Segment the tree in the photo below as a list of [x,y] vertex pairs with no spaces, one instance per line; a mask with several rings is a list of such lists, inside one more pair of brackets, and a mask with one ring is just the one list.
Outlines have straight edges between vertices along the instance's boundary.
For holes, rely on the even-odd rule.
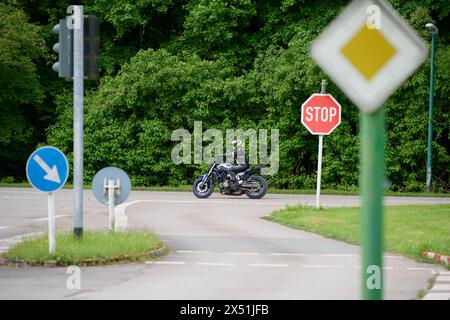
[[21,10],[8,3],[0,3],[0,86],[1,90],[0,99],[0,126],[1,130],[0,141],[0,176],[19,176],[23,167],[17,164],[23,162],[33,145],[34,129],[30,124],[33,117],[33,105],[40,104],[43,98],[43,92],[36,69],[36,62],[45,50],[45,43],[39,33],[39,27],[29,23],[26,14]]

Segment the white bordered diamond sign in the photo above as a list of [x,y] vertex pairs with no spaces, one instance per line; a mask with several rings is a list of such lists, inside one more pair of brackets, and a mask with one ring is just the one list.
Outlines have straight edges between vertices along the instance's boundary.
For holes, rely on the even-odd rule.
[[354,0],[320,35],[313,43],[310,50],[312,56],[318,64],[353,102],[359,107],[361,111],[370,113],[376,111],[383,103],[426,59],[428,50],[423,41],[386,0]]

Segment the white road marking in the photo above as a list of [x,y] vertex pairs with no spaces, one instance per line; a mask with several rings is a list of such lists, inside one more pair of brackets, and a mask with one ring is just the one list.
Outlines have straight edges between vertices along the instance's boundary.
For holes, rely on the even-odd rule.
[[254,256],[259,255],[259,253],[253,252],[226,252],[223,254],[234,255],[249,255]]
[[44,234],[44,232],[36,232],[34,233],[29,233],[21,235],[16,236],[9,238],[0,239],[0,242],[12,243],[16,243],[22,241],[22,240],[27,238],[40,236]]
[[252,267],[287,267],[290,265],[286,264],[250,264],[247,266]]
[[271,255],[276,256],[302,256],[302,257],[306,256],[310,256],[310,255],[299,253],[271,253]]
[[42,193],[41,192],[25,191],[9,190],[0,190],[0,194],[3,193],[17,193],[19,192],[21,194],[33,194],[37,195]]
[[341,265],[300,265],[300,267],[307,268],[343,268],[343,266]]
[[409,267],[405,269],[408,271],[433,271],[433,269],[432,268],[416,267]]
[[7,229],[12,227],[6,226],[0,226],[0,230],[2,230]]
[[183,261],[146,261],[145,264],[153,264],[170,265],[183,265],[186,263]]
[[197,265],[214,266],[235,266],[235,264],[231,263],[222,263],[206,262],[197,262]]
[[32,200],[39,199],[39,197],[22,197],[6,196],[2,196],[2,199],[5,200]]
[[[284,206],[287,204],[284,202],[278,202],[256,201],[248,201],[250,200],[242,201],[237,201],[229,200],[231,201],[223,200],[208,199],[196,200],[172,200],[146,199],[144,200],[136,200],[129,202],[123,203],[128,205],[146,202],[161,203],[187,203],[202,204],[206,203],[229,204],[238,204],[240,205],[245,204],[256,205],[254,204],[261,205],[269,205]],[[298,204],[301,205],[300,201]]]
[[320,256],[325,257],[354,257],[357,255],[353,254],[320,254]]
[[[39,218],[33,220],[37,222],[48,221],[48,217],[44,217],[46,218]],[[67,217],[70,215],[55,215],[55,219],[64,218],[62,217]]]
[[199,251],[183,250],[179,250],[175,251],[178,253],[195,254],[205,254],[210,252],[207,251]]

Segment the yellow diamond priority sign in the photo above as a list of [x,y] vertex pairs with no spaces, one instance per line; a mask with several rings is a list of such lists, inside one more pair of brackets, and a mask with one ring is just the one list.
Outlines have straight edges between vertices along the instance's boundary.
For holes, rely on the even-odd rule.
[[311,55],[319,65],[351,100],[364,112],[373,112],[378,109],[387,98],[423,63],[427,56],[427,48],[420,37],[414,31],[385,0],[354,0],[321,34],[314,42],[311,47]]

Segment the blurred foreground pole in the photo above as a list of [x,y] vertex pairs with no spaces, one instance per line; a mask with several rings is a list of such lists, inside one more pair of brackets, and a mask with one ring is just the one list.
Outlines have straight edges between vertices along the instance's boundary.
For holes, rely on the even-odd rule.
[[361,141],[361,180],[360,184],[362,207],[361,221],[362,225],[362,232],[361,236],[362,246],[362,283],[363,299],[370,300],[381,300],[383,280],[382,267],[383,241],[383,226],[382,222],[383,210],[384,156],[385,158],[385,114],[384,107],[383,107],[372,113],[360,112]]

